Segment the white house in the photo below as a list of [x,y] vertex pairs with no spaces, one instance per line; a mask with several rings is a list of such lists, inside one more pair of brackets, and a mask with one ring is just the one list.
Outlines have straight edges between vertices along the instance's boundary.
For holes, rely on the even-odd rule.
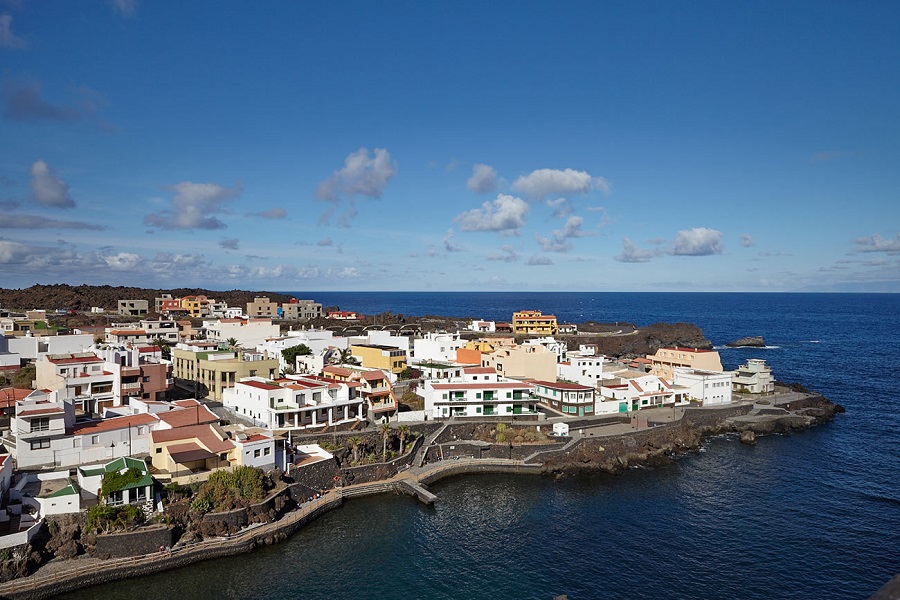
[[595,414],[595,388],[591,385],[583,385],[572,383],[563,382],[533,381],[534,392],[541,404],[567,416],[589,416]]
[[595,387],[599,386],[604,378],[604,367],[605,357],[601,355],[597,356],[591,355],[570,354],[566,360],[557,364],[557,370],[558,378],[564,380],[574,382],[582,385]]
[[69,354],[83,352],[95,342],[92,334],[70,334],[72,335],[48,336],[24,336],[8,338],[8,351],[19,355],[21,360],[36,360],[44,354]]
[[250,318],[245,320],[241,319],[220,319],[213,321],[208,320],[203,322],[203,328],[206,332],[208,340],[226,342],[230,339],[236,340],[238,346],[247,349],[253,349],[270,338],[279,337],[280,329],[278,325],[272,323],[271,318]]
[[470,373],[469,380],[464,379],[447,382],[443,381],[426,380],[417,392],[424,398],[425,413],[428,418],[512,416],[525,414],[538,415],[537,401],[530,396],[531,385],[520,381],[499,378],[494,371],[494,377],[483,374],[485,381],[474,381],[470,378],[481,374]]
[[321,427],[362,420],[365,416],[363,400],[355,395],[355,388],[347,384],[308,376],[292,376],[273,381],[258,377],[244,378],[235,383],[234,387],[223,390],[223,405],[242,417],[270,429],[297,429]]
[[766,364],[764,359],[749,359],[746,364],[739,366],[737,370],[733,372],[732,384],[734,392],[739,392],[759,394],[769,394],[774,393],[774,384],[775,380],[770,368]]
[[469,330],[481,333],[494,333],[496,330],[496,324],[494,321],[474,320],[468,326]]
[[701,402],[703,406],[710,406],[730,403],[732,399],[732,373],[709,371],[684,367],[674,367],[674,384],[688,389],[689,400]]
[[465,341],[461,339],[459,333],[431,332],[425,334],[425,337],[413,340],[413,350],[410,356],[415,359],[415,362],[432,361],[444,362],[451,361],[455,361],[457,350],[465,346]]
[[664,378],[651,374],[639,377],[627,379],[618,383],[607,383],[600,388],[601,402],[606,403],[602,406],[598,405],[598,412],[626,412],[665,406],[685,405],[689,403],[688,390],[682,387],[677,387]]

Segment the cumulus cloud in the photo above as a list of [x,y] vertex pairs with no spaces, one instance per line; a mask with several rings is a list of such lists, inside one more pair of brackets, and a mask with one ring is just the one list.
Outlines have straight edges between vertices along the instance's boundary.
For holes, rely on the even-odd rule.
[[124,252],[120,252],[113,255],[106,255],[101,257],[109,268],[113,270],[124,271],[133,271],[142,263],[142,259],[138,254]]
[[496,261],[500,261],[509,263],[518,261],[520,257],[516,249],[510,245],[503,245],[500,252],[486,256],[487,260]]
[[672,252],[673,255],[690,256],[706,256],[714,254],[721,254],[723,250],[723,237],[721,232],[716,230],[703,227],[686,230],[682,230],[678,232]]
[[13,48],[21,48],[26,45],[24,40],[13,33],[11,28],[12,16],[8,14],[0,14],[0,47]]
[[900,254],[900,233],[894,238],[885,238],[878,234],[874,234],[867,237],[858,238],[853,240],[857,247],[856,251],[864,253],[883,252],[889,255],[895,255]]
[[124,17],[133,17],[136,15],[138,4],[138,0],[110,0],[111,6],[114,12]]
[[203,272],[206,273],[210,269],[211,265],[202,255],[196,254],[185,254],[166,252],[157,253],[149,263],[149,268],[154,272],[167,275],[180,275]]
[[460,252],[464,249],[454,241],[455,232],[452,228],[447,230],[447,232],[443,240],[443,244],[445,251],[452,253],[453,252]]
[[2,90],[2,95],[6,104],[4,115],[7,119],[25,121],[49,120],[56,121],[77,121],[81,116],[78,110],[70,107],[54,105],[44,100],[41,96],[41,87],[37,81],[29,82],[5,81]]
[[493,167],[485,164],[475,164],[473,167],[473,173],[467,182],[467,187],[474,192],[479,193],[490,193],[496,191],[498,183],[497,173]]
[[0,219],[0,228],[11,229],[63,229],[86,230],[102,230],[106,227],[97,224],[82,222],[57,220],[35,215],[21,214],[9,214]]
[[593,177],[586,172],[567,169],[563,170],[549,169],[539,169],[525,176],[520,176],[514,181],[513,186],[516,190],[532,198],[543,199],[549,196],[566,196],[579,193],[586,193],[594,189],[605,192],[609,192],[609,184],[601,177]]
[[343,198],[347,200],[347,206],[339,218],[340,225],[348,226],[357,213],[354,201],[354,197],[380,198],[388,183],[397,173],[396,163],[392,160],[387,149],[376,148],[371,156],[367,148],[361,148],[346,157],[344,167],[334,172],[330,177],[319,184],[315,195],[320,199],[335,204],[321,216],[320,222],[327,224]]
[[241,193],[240,187],[228,188],[212,183],[202,183],[182,182],[165,188],[174,192],[171,208],[146,215],[144,219],[144,224],[164,229],[181,230],[198,229],[221,229],[226,227],[225,223],[212,215],[226,212],[224,204]]
[[578,216],[573,216],[568,218],[562,229],[553,230],[550,236],[541,236],[535,233],[535,239],[544,251],[553,252],[563,252],[571,249],[571,243],[568,241],[572,238],[585,237],[593,235],[592,233],[583,231],[583,218]]
[[615,261],[626,263],[641,263],[650,261],[658,254],[651,250],[646,250],[639,248],[629,237],[623,237],[623,251],[618,255],[613,257]]
[[529,209],[528,205],[523,199],[504,194],[499,194],[493,202],[485,201],[480,209],[472,209],[463,213],[454,219],[463,231],[490,231],[508,234],[516,234],[525,223],[525,217]]
[[541,266],[552,265],[553,261],[549,257],[543,256],[531,256],[527,262],[527,265],[532,266]]
[[571,202],[566,198],[560,197],[558,198],[546,200],[546,204],[552,209],[552,217],[564,218],[570,215],[573,209]]
[[229,238],[220,241],[218,245],[224,249],[233,250],[239,250],[239,239],[235,238]]
[[750,234],[742,234],[740,237],[740,245],[743,247],[752,247],[754,244],[754,240]]
[[65,182],[54,175],[45,161],[37,159],[32,165],[30,170],[31,178],[30,184],[33,200],[41,205],[59,208],[73,208],[75,203],[69,194],[68,186]]
[[247,216],[253,217],[257,217],[267,219],[282,219],[286,217],[287,213],[285,209],[280,207],[276,207],[271,209],[257,212],[253,213],[248,213]]

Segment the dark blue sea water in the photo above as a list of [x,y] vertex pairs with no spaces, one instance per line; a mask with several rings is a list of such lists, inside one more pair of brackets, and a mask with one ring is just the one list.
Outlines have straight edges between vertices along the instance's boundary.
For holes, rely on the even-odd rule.
[[662,598],[835,599],[868,597],[900,569],[900,295],[837,294],[463,293],[303,293],[298,295],[367,314],[389,311],[411,315],[437,314],[508,320],[513,309],[536,308],[568,321],[694,322],[716,346],[746,335],[763,335],[769,349],[720,349],[726,369],[754,356],[767,359],[779,380],[800,382],[848,408],[834,422],[802,433],[764,438],[751,448],[728,436],[709,440],[702,453],[686,456],[666,467],[556,481],[538,476],[484,476],[447,480],[433,486],[441,501],[432,509],[405,497],[388,496],[354,500],[318,520],[284,543],[243,556],[195,565],[179,571],[83,591],[75,597],[308,598],[548,599],[563,593],[573,600],[601,598]]

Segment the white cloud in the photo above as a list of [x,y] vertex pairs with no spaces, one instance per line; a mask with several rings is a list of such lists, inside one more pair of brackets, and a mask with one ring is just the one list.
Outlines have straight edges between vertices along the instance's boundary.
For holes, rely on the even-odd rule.
[[491,166],[484,164],[475,164],[473,167],[473,173],[467,182],[467,187],[474,192],[479,193],[490,193],[497,190],[498,180],[496,170]]
[[656,252],[639,248],[629,237],[623,237],[623,249],[621,254],[613,257],[615,261],[626,263],[639,263],[651,261],[657,254]]
[[21,214],[6,214],[0,221],[0,229],[4,228],[9,229],[65,229],[88,230],[102,230],[106,228],[100,225],[83,222],[57,220],[35,215]]
[[519,261],[519,255],[516,249],[510,245],[502,245],[501,252],[492,254],[487,256],[487,260],[507,262],[507,263]]
[[740,245],[743,247],[751,247],[754,245],[754,241],[751,235],[745,233],[740,236]]
[[276,207],[271,209],[257,212],[255,213],[248,213],[247,216],[258,217],[268,219],[282,219],[286,217],[287,213],[285,209],[280,207]]
[[464,249],[454,241],[455,232],[452,228],[447,230],[447,232],[443,240],[443,245],[445,250],[450,253],[455,252],[460,252]]
[[31,176],[30,186],[33,200],[41,205],[62,208],[73,208],[75,203],[69,194],[68,184],[54,175],[45,161],[37,159],[32,165],[30,170]]
[[705,256],[715,254],[721,254],[723,250],[723,237],[720,231],[715,230],[703,227],[699,227],[688,230],[682,230],[678,232],[672,252],[673,255],[690,256]]
[[605,192],[609,191],[608,183],[601,177],[593,177],[586,172],[566,168],[565,170],[547,169],[536,170],[528,175],[518,177],[512,185],[516,190],[532,198],[543,199],[549,196],[565,196],[578,193],[586,193],[594,189]]
[[33,121],[41,120],[62,121],[75,121],[81,119],[81,113],[74,108],[54,105],[44,100],[41,96],[41,87],[39,81],[23,82],[8,80],[2,85],[2,95],[6,105],[4,116],[10,120]]
[[548,257],[544,256],[531,256],[527,262],[527,265],[532,266],[543,266],[550,265],[554,264],[552,260]]
[[229,238],[220,241],[218,245],[224,249],[233,250],[239,250],[239,239],[235,238]]
[[342,225],[347,226],[357,214],[353,198],[357,196],[376,198],[381,197],[388,183],[397,173],[396,163],[392,160],[388,151],[377,147],[370,156],[367,148],[361,148],[346,157],[344,166],[318,185],[316,194],[319,199],[331,202],[336,205],[322,214],[320,221],[327,224],[342,198],[346,198],[348,205],[339,220]]
[[225,212],[224,203],[238,195],[241,191],[239,186],[228,188],[212,183],[202,183],[182,182],[166,188],[176,193],[171,202],[171,208],[146,215],[144,219],[144,224],[165,229],[221,229],[226,227],[225,223],[211,215]]
[[120,271],[132,271],[138,267],[142,262],[142,258],[138,254],[123,252],[116,253],[118,254],[101,256],[102,259],[110,269]]
[[110,0],[110,3],[114,11],[124,17],[132,17],[136,15],[138,3],[138,0]]
[[25,46],[25,40],[17,36],[13,33],[11,28],[12,16],[8,14],[2,14],[0,17],[0,47],[13,48],[21,48]]
[[523,199],[503,194],[499,194],[493,202],[487,201],[483,203],[482,208],[469,210],[456,217],[455,221],[459,223],[462,231],[491,231],[510,234],[515,234],[525,223],[525,217],[529,209],[528,205]]
[[552,217],[564,218],[569,216],[573,210],[571,202],[566,198],[560,197],[558,198],[546,200],[546,204],[553,210]]
[[856,251],[866,253],[879,252],[883,252],[890,255],[900,254],[900,233],[894,238],[885,238],[878,234],[874,234],[868,237],[857,238],[854,242],[858,247]]
[[571,244],[568,240],[572,238],[585,237],[593,235],[592,233],[583,231],[583,218],[579,216],[571,216],[561,229],[553,230],[550,236],[545,237],[535,234],[535,239],[544,251],[553,252],[563,252],[571,249]]

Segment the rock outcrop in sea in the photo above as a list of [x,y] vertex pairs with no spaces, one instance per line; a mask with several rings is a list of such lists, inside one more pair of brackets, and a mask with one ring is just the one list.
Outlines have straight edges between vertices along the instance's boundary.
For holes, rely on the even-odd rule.
[[732,342],[726,343],[726,347],[766,347],[766,344],[762,336],[747,336]]

